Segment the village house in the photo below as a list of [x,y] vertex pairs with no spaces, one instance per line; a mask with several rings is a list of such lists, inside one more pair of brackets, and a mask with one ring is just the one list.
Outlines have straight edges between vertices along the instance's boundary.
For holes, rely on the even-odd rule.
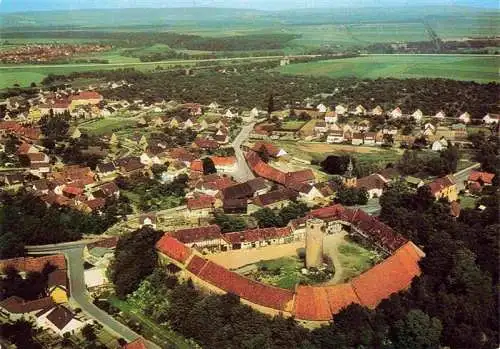
[[353,113],[353,115],[358,116],[362,116],[366,115],[367,110],[361,105],[358,105],[355,109]]
[[211,102],[208,106],[210,112],[217,113],[219,111],[219,107],[220,107],[218,103],[214,101],[215,102]]
[[341,130],[337,130],[339,131],[330,131],[327,135],[327,137],[326,142],[330,144],[339,143],[343,143],[345,139],[344,138],[344,132]]
[[145,167],[145,166],[141,161],[139,157],[135,157],[131,156],[132,157],[128,157],[117,159],[115,162],[115,164],[118,169],[118,173],[124,176],[129,176],[136,173],[140,173],[144,171]]
[[324,104],[320,103],[322,104],[317,105],[316,110],[320,113],[325,113],[327,112],[327,108]]
[[167,234],[173,237],[184,244],[189,247],[196,248],[200,250],[214,250],[220,250],[224,242],[219,225],[215,225],[203,226],[178,230]]
[[289,189],[279,189],[260,195],[256,196],[251,202],[248,207],[249,213],[252,213],[262,208],[266,207],[272,209],[281,209],[289,204],[293,200],[297,199],[298,195],[296,191]]
[[439,152],[445,149],[441,141],[437,140],[433,142],[431,147],[432,151],[436,151]]
[[437,178],[432,182],[428,184],[432,194],[436,200],[443,199],[441,198],[448,200],[449,202],[456,201],[458,197],[457,188],[455,181],[451,175],[446,175],[448,176]]
[[391,119],[398,119],[402,117],[404,115],[399,107],[396,107],[396,108],[392,110],[389,114],[389,115]]
[[92,192],[91,194],[93,198],[104,198],[102,199],[113,198],[118,199],[120,195],[120,191],[118,187],[114,181],[109,181],[111,182],[106,182],[98,185],[94,187]]
[[30,169],[30,173],[39,177],[50,172],[50,159],[48,155],[44,153],[38,152],[40,153],[29,153],[24,156],[28,159]]
[[96,165],[96,173],[100,180],[101,179],[108,178],[116,175],[117,170],[113,162],[108,162],[104,163],[100,163]]
[[264,178],[258,177],[242,183],[239,183],[225,188],[221,190],[224,203],[227,200],[249,198],[267,193],[270,189],[271,186],[267,184]]
[[98,93],[99,92],[91,91],[83,91],[75,95],[70,96],[70,103],[71,101],[70,109],[72,110],[81,105],[94,105],[98,104],[103,100],[103,96]]
[[493,123],[498,124],[499,120],[499,116],[497,114],[493,114],[487,113],[482,119],[483,123],[488,125],[493,124]]
[[338,119],[336,112],[332,111],[328,111],[325,115],[324,121],[328,124],[332,124],[337,123]]
[[363,134],[361,133],[353,133],[352,135],[351,144],[354,145],[362,145],[363,143]]
[[213,162],[216,169],[219,172],[225,173],[232,172],[236,171],[237,167],[237,161],[236,157],[232,156],[225,157],[215,156],[210,157],[210,158]]
[[224,199],[223,204],[223,210],[225,214],[247,214],[248,203],[248,199],[246,198],[235,198],[233,199]]
[[252,148],[252,150],[258,153],[263,152],[267,154],[269,156],[273,158],[278,158],[287,154],[285,150],[276,146],[271,143],[265,142],[256,142]]
[[36,319],[36,314],[43,310],[54,306],[55,304],[51,297],[44,297],[37,299],[28,301],[16,296],[12,296],[0,301],[0,315],[1,315],[13,321],[23,318],[25,319],[34,320]]
[[269,228],[254,229],[237,232],[225,233],[223,236],[225,247],[228,250],[247,249],[280,244],[288,243],[292,241],[292,236],[290,227],[278,228],[273,227]]
[[338,115],[342,115],[346,114],[348,110],[347,109],[347,108],[340,104],[335,107],[335,113]]
[[210,216],[213,212],[216,200],[213,196],[205,195],[194,198],[190,198],[187,200],[187,204],[186,217],[189,218],[197,219],[202,217],[206,217]]
[[381,106],[377,105],[376,107],[372,109],[372,115],[375,116],[379,116],[383,115],[383,111],[384,112]]
[[328,131],[328,128],[326,122],[322,121],[317,121],[315,125],[314,130],[316,134],[323,134]]
[[356,187],[360,189],[363,188],[367,190],[370,199],[375,198],[380,198],[386,186],[389,181],[380,174],[372,174],[358,179],[357,179],[356,183]]
[[417,123],[418,123],[422,120],[424,116],[422,111],[419,109],[418,109],[410,116],[412,116]]
[[425,185],[424,181],[421,179],[416,177],[410,176],[406,176],[404,179],[405,182],[410,188],[415,190],[424,185]]
[[46,328],[51,330],[57,334],[62,337],[66,333],[74,334],[80,331],[86,323],[84,321],[78,320],[73,312],[64,306],[58,305],[47,310],[47,309],[37,314],[36,324],[42,328]]
[[490,186],[493,184],[493,180],[496,174],[492,173],[485,172],[479,171],[472,171],[467,179],[465,184],[466,184],[467,189],[474,192],[480,192],[484,186]]
[[369,146],[376,145],[377,143],[377,134],[374,132],[365,132],[363,136],[363,142],[364,144]]
[[156,229],[157,225],[157,218],[155,214],[144,214],[139,217],[139,224],[140,228],[147,227],[149,227],[153,229]]
[[466,124],[470,123],[471,119],[471,117],[469,113],[468,112],[464,112],[466,113],[461,114],[458,118],[459,121],[465,124]]
[[446,118],[446,114],[442,110],[440,111],[433,116],[433,118],[440,120],[444,120]]

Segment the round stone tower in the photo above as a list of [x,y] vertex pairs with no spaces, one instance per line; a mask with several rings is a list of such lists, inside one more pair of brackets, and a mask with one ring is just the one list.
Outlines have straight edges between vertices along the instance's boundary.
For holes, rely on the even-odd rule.
[[324,226],[325,226],[323,221],[319,219],[312,219],[307,221],[306,226],[306,267],[309,268],[313,267],[318,268],[322,266],[323,260],[323,244]]

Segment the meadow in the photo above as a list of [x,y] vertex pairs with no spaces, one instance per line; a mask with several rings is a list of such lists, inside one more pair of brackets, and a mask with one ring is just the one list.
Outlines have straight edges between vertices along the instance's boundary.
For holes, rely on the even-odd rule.
[[346,77],[353,77],[374,79],[390,77],[397,78],[443,78],[478,82],[485,83],[498,80],[498,68],[500,64],[500,57],[485,56],[481,57],[475,56],[469,57],[465,56],[443,55],[368,55],[360,57],[286,65],[273,70],[285,74],[297,75],[326,76],[335,78]]

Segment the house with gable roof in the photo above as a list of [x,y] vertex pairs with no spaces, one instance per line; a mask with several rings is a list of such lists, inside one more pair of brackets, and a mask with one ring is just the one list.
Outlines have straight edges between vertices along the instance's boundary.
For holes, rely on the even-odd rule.
[[432,194],[436,200],[443,198],[450,202],[458,200],[458,193],[456,183],[452,175],[448,175],[443,177],[438,178],[428,184]]

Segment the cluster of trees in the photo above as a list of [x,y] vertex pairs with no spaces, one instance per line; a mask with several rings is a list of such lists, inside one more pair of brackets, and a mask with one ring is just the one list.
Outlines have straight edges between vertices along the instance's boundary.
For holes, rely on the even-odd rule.
[[497,184],[500,179],[499,177],[500,173],[500,161],[499,156],[500,142],[499,137],[495,135],[487,136],[483,131],[469,135],[469,138],[475,151],[474,157],[476,161],[480,162],[482,170],[495,174],[494,181]]
[[115,287],[115,291],[118,297],[123,298],[128,294],[136,290],[140,283],[144,278],[152,273],[157,264],[157,255],[155,249],[155,244],[164,233],[154,230],[148,227],[144,227],[136,231],[121,236],[117,244],[115,251],[115,258],[110,266],[110,278]]
[[458,147],[452,145],[438,154],[433,153],[423,152],[416,150],[406,150],[396,165],[403,175],[421,175],[442,176],[456,172],[459,159],[460,159],[460,153]]
[[53,141],[63,140],[66,136],[69,129],[69,123],[70,117],[69,113],[54,115],[51,109],[50,115],[44,115],[39,121],[40,126],[42,132],[45,137]]
[[129,177],[119,176],[114,180],[119,188],[129,191],[139,197],[138,207],[143,211],[147,211],[165,209],[181,205],[185,198],[185,190],[187,186],[188,177],[185,173],[178,176],[171,182],[166,184],[161,182],[155,178],[151,178],[142,174],[137,174]]
[[161,133],[159,132],[155,132],[150,135],[151,142],[155,142],[157,141],[162,143],[169,147],[182,147],[190,145],[193,142],[197,135],[197,133],[189,128],[184,130],[183,129],[166,127],[163,128]]
[[259,228],[276,227],[283,227],[287,225],[290,221],[290,220],[302,217],[310,210],[307,205],[301,202],[291,202],[286,206],[279,210],[273,210],[269,208],[263,208],[253,213],[252,215],[257,221]]
[[369,194],[365,188],[347,187],[342,184],[338,184],[335,201],[336,202],[346,206],[360,205],[364,205],[368,202]]
[[407,314],[409,309],[418,309],[441,321],[443,328],[439,343],[456,348],[491,348],[498,347],[498,272],[497,263],[491,263],[500,259],[498,244],[500,228],[498,213],[498,197],[497,188],[492,188],[493,195],[482,198],[482,202],[487,203],[488,207],[483,211],[468,209],[462,210],[459,220],[453,219],[449,213],[450,208],[448,202],[435,202],[428,188],[424,185],[415,194],[400,182],[394,184],[385,192],[380,201],[382,208],[380,218],[397,231],[417,244],[423,246],[426,255],[421,264],[423,275],[414,282],[409,292],[394,296],[377,308],[377,313],[388,307],[393,314]]
[[7,322],[0,324],[0,332],[5,339],[16,346],[17,348],[34,349],[43,349],[42,345],[36,341],[33,337],[35,335],[35,331],[31,323],[26,320],[22,318],[12,323]]
[[5,192],[0,193],[0,259],[22,256],[24,252],[24,245],[48,244],[71,241],[81,239],[83,234],[101,234],[109,227],[117,222],[119,216],[123,214],[123,205],[114,200],[109,200],[103,210],[103,214],[92,213],[87,214],[66,206],[53,205],[49,207],[39,198],[22,190],[13,195]]
[[213,223],[218,225],[223,233],[230,232],[241,231],[246,229],[247,225],[244,219],[233,215],[230,215],[219,213],[215,215]]

